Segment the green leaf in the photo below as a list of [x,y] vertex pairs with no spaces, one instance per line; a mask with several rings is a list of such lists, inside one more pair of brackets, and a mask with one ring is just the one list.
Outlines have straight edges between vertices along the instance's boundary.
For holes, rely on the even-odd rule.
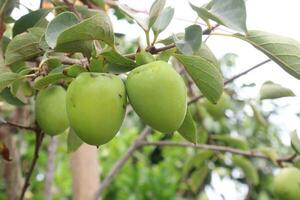
[[56,48],[72,43],[80,41],[85,41],[100,40],[106,43],[111,46],[114,46],[114,35],[112,25],[109,18],[105,13],[99,12],[100,13],[89,18],[84,20],[77,24],[72,26],[65,30],[59,35],[57,39]]
[[276,161],[278,157],[277,153],[274,149],[267,147],[262,147],[258,149],[261,153],[271,159],[274,164],[276,165],[277,163]]
[[175,41],[176,46],[180,52],[187,55],[191,55],[198,51],[200,49],[202,41],[202,30],[200,26],[198,25],[192,25],[186,28],[185,27],[185,32],[184,39],[179,39],[175,36],[177,35],[173,35],[174,43]]
[[275,99],[284,97],[288,97],[295,96],[295,95],[291,89],[283,87],[281,85],[274,83],[270,81],[266,81],[262,86],[260,90],[260,98],[261,100],[266,99]]
[[104,58],[103,56],[99,56],[96,58],[92,58],[90,62],[89,69],[92,72],[105,72]]
[[104,57],[107,62],[111,64],[108,68],[108,70],[111,70],[117,72],[126,72],[132,70],[135,66],[136,68],[136,63],[132,60],[125,57],[119,53],[115,51],[106,51],[108,52],[103,52],[101,55]]
[[161,60],[167,62],[168,62],[171,56],[176,52],[176,48],[172,48],[165,51],[162,51],[156,58],[156,60]]
[[5,17],[8,16],[10,16],[11,13],[15,7],[19,4],[19,0],[1,0],[0,3],[0,11],[1,11],[0,15],[3,15],[3,13]]
[[293,148],[297,154],[300,154],[300,140],[297,134],[296,130],[294,132],[293,130],[290,134],[291,142],[292,149]]
[[249,148],[247,141],[243,140],[239,138],[232,137],[229,135],[213,135],[212,139],[213,138],[215,140],[220,141],[224,143],[226,144],[224,145],[230,146],[234,148],[237,148],[243,150],[248,150]]
[[223,92],[223,80],[222,75],[218,67],[213,63],[206,59],[199,56],[189,56],[177,54],[173,54],[184,66],[187,71],[195,82],[197,86],[203,94],[209,101],[213,103],[217,103],[221,96]]
[[33,87],[38,90],[40,90],[46,87],[50,84],[56,83],[61,80],[66,78],[68,77],[61,73],[51,73],[44,77],[38,78],[35,80],[34,85]]
[[256,169],[252,163],[247,159],[241,156],[233,155],[232,158],[232,160],[235,166],[241,168],[248,182],[249,183],[255,186],[259,183],[259,178],[258,173]]
[[213,63],[213,65],[220,69],[220,64],[218,60],[208,46],[204,43],[203,44],[202,42],[201,47],[196,53],[195,51],[195,55],[199,56],[204,58],[212,63]]
[[76,15],[71,12],[63,12],[55,17],[48,25],[46,30],[45,37],[47,43],[51,48],[55,48],[58,36],[65,30],[72,26],[77,24],[79,21],[76,16]]
[[142,17],[138,15],[134,12],[127,6],[122,4],[119,4],[118,7],[123,14],[129,17],[129,18],[134,20],[142,29],[146,31],[147,30],[149,30],[148,23],[149,19],[146,17]]
[[207,22],[209,18],[210,19],[222,25],[227,26],[227,27],[240,32],[247,32],[246,21],[246,9],[244,0],[212,0],[211,4],[209,6],[203,7],[198,7],[194,5],[190,4],[193,10],[197,12],[198,16]]
[[249,43],[262,52],[266,55],[281,67],[288,73],[298,79],[300,79],[300,43],[293,39],[286,37],[282,36],[261,31],[249,31],[247,35],[244,36],[237,34],[235,36]]
[[0,92],[0,96],[8,103],[12,105],[18,106],[22,106],[26,104],[11,94],[11,90],[8,87],[6,88],[2,91]]
[[181,126],[178,130],[179,134],[184,138],[190,142],[196,144],[198,140],[197,135],[197,128],[192,116],[189,108],[188,107],[185,118]]
[[42,51],[39,47],[39,44],[42,37],[45,31],[41,28],[37,28],[36,26],[36,28],[32,28],[28,29],[28,32],[18,35],[12,39],[10,43],[8,45],[5,54],[5,63],[6,65],[10,65],[19,61],[24,61],[32,58],[42,53]]
[[74,78],[78,76],[81,73],[86,72],[88,71],[84,68],[83,67],[83,66],[76,64],[75,64],[71,66],[67,68],[66,67],[63,71],[63,75],[64,74],[67,76],[74,77]]
[[164,9],[160,14],[153,25],[152,28],[153,31],[156,36],[160,33],[164,31],[170,23],[174,15],[174,8],[168,7]]
[[21,78],[22,78],[22,76],[18,74],[11,72],[5,72],[0,74],[0,93],[3,90],[12,83],[17,80]]
[[256,105],[255,105],[251,103],[250,105],[253,111],[254,118],[256,119],[257,123],[263,126],[267,126],[267,122],[265,118],[261,112]]
[[69,131],[67,139],[67,149],[68,153],[70,153],[75,151],[80,147],[83,142],[76,134],[73,130],[74,129],[70,128]]
[[152,56],[153,55],[149,53],[144,50],[143,50],[139,52],[135,55],[136,65],[138,66],[152,62],[156,61],[154,60],[156,59]]
[[49,10],[42,9],[38,9],[40,10],[33,11],[23,16],[15,22],[15,23],[12,30],[13,36],[14,37],[17,35],[27,31],[28,28],[37,27],[42,27],[42,28],[46,27],[46,26],[48,22],[45,18],[49,13]]
[[209,169],[207,165],[202,165],[204,166],[199,167],[191,176],[189,183],[190,186],[192,191],[195,193],[197,193],[199,190],[201,186],[205,180],[209,173]]
[[157,0],[152,4],[149,14],[148,30],[150,28],[151,28],[156,21],[158,17],[162,11],[165,5],[166,1],[167,0]]

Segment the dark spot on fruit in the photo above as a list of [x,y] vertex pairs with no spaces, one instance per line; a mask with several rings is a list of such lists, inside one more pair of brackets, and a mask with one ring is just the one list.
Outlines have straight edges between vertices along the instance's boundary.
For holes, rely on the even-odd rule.
[[117,95],[121,98],[122,98],[122,95],[120,94]]
[[124,103],[123,106],[122,106],[124,110],[126,109],[126,105]]

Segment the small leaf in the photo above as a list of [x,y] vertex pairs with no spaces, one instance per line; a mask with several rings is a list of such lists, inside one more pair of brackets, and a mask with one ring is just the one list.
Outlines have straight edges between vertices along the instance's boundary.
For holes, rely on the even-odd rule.
[[170,49],[169,49],[160,53],[156,58],[156,60],[161,60],[167,62],[168,62],[171,56],[176,52],[176,48],[172,48]]
[[203,94],[209,101],[213,103],[217,103],[221,96],[223,92],[223,80],[222,75],[218,67],[219,66],[216,66],[210,61],[206,59],[199,56],[189,56],[177,54],[173,54],[184,66],[187,71],[195,82],[197,86]]
[[262,147],[258,149],[261,153],[269,158],[271,159],[269,160],[273,160],[272,161],[276,166],[277,162],[276,161],[278,157],[277,153],[274,149],[267,147]]
[[12,159],[10,158],[10,154],[9,150],[6,145],[2,142],[0,142],[0,153],[3,159],[7,161],[11,161]]
[[284,97],[288,97],[295,96],[295,95],[291,89],[283,87],[281,85],[268,81],[262,85],[262,86],[260,90],[260,98],[261,100],[266,99],[275,99]]
[[178,131],[182,137],[183,137],[187,140],[195,144],[196,144],[198,140],[197,135],[197,128],[192,116],[189,108],[188,107],[185,118],[181,126],[178,130]]
[[261,112],[256,105],[252,104],[250,104],[251,107],[253,111],[254,118],[256,119],[257,123],[263,126],[267,126],[267,122],[265,118],[262,114]]
[[166,1],[167,0],[157,0],[152,4],[149,14],[148,30],[150,28],[151,28],[156,21],[158,17],[162,11],[165,5]]
[[189,183],[190,186],[192,191],[195,193],[197,193],[207,177],[209,173],[209,169],[207,165],[206,164],[196,169],[196,170],[191,176]]
[[100,40],[106,43],[111,46],[114,46],[114,35],[112,25],[108,16],[103,12],[98,12],[100,13],[89,18],[84,20],[77,24],[72,26],[65,30],[59,35],[57,39],[56,48],[58,48],[65,45],[69,43],[72,43],[80,41],[85,41]]
[[193,9],[197,12],[198,16],[207,22],[209,18],[210,19],[222,25],[227,26],[227,27],[240,32],[247,32],[246,21],[246,9],[244,0],[212,0],[212,1],[208,6],[208,4],[204,7],[198,7],[191,4],[190,4]]
[[300,79],[300,43],[293,39],[286,37],[282,36],[261,31],[249,31],[247,35],[243,36],[238,34],[235,35],[236,37],[246,41],[262,52],[266,55],[281,67],[288,73],[298,79]]
[[35,80],[34,85],[33,87],[38,90],[40,90],[46,87],[50,84],[56,83],[63,79],[67,78],[68,77],[61,73],[51,73],[44,77],[38,78]]
[[149,53],[144,50],[143,50],[139,52],[135,55],[136,65],[138,66],[152,62],[156,61],[154,60],[156,59],[152,56],[153,55]]
[[69,131],[67,139],[67,149],[68,153],[74,152],[75,151],[80,147],[83,142],[76,134],[72,128],[70,128]]
[[84,68],[83,67],[83,66],[76,64],[75,64],[71,66],[67,68],[66,67],[63,71],[63,75],[64,74],[67,76],[74,77],[74,78],[78,76],[81,73],[86,72],[88,71]]
[[27,29],[34,27],[42,27],[42,28],[46,27],[46,26],[48,22],[45,18],[49,13],[49,10],[41,9],[34,11],[27,13],[29,14],[24,15],[19,19],[15,22],[12,30],[13,36],[14,37],[17,35],[27,31]]
[[152,28],[153,31],[156,36],[160,33],[164,31],[170,23],[174,15],[174,8],[168,7],[164,9],[160,14],[153,25]]
[[241,138],[232,137],[229,135],[214,135],[213,134],[212,139],[223,142],[224,143],[226,144],[224,145],[230,146],[234,148],[237,148],[243,150],[248,150],[249,148],[247,141],[240,139]]
[[96,58],[92,58],[90,62],[89,69],[92,72],[105,72],[104,58],[103,56],[99,56]]
[[256,169],[252,163],[247,159],[241,156],[233,155],[232,158],[232,160],[235,166],[241,168],[242,172],[243,171],[246,178],[249,183],[255,186],[259,183],[259,178],[258,173]]
[[15,81],[16,80],[20,79],[21,77],[22,79],[22,76],[18,74],[11,72],[5,72],[1,74],[0,75],[0,92],[5,88]]
[[183,53],[183,54],[190,55],[194,54],[200,49],[202,41],[202,30],[200,26],[198,25],[192,25],[186,28],[185,27],[185,32],[184,39],[180,40],[174,35],[173,34],[173,38],[177,48],[179,49],[179,51]]
[[10,43],[8,45],[5,54],[5,63],[6,65],[10,65],[15,63],[19,61],[25,61],[34,57],[38,55],[42,52],[39,46],[40,41],[44,33],[44,31],[42,28],[38,28],[34,27],[36,28],[31,28],[25,33],[18,35],[12,39]]
[[63,12],[55,17],[48,25],[46,30],[45,37],[47,44],[52,48],[54,48],[56,45],[57,39],[60,34],[61,33],[65,30],[74,25],[76,25],[79,21],[76,16],[76,15],[71,12]]
[[300,140],[297,134],[296,130],[294,132],[293,130],[290,134],[291,142],[292,149],[293,148],[297,154],[300,154]]

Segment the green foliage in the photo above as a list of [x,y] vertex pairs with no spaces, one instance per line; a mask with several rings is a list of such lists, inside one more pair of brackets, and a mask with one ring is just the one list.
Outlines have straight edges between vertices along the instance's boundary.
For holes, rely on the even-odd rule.
[[295,96],[295,95],[292,90],[289,89],[281,86],[281,85],[268,81],[267,80],[262,86],[260,90],[260,98],[261,100],[266,99],[275,99],[283,97],[288,97]]

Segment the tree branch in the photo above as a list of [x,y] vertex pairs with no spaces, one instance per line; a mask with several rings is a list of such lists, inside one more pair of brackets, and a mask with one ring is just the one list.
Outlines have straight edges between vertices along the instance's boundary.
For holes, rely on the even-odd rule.
[[[224,85],[226,85],[230,83],[244,75],[245,75],[251,71],[271,61],[271,59],[267,59],[267,60],[261,62],[238,74],[232,77],[224,82]],[[203,95],[198,95],[200,96],[197,96],[191,99],[188,103],[189,105],[193,103],[198,101],[200,99],[204,97]]]
[[6,120],[1,120],[0,122],[0,126],[9,126],[18,128],[27,130],[36,131],[36,128],[28,126],[26,126],[18,124],[12,122],[4,121]]
[[[257,151],[252,150],[248,151],[244,151],[239,149],[232,148],[227,146],[214,145],[210,144],[196,144],[184,142],[177,142],[167,141],[147,142],[145,141],[140,145],[145,146],[161,146],[161,147],[165,146],[176,147],[181,147],[185,148],[189,147],[190,148],[201,149],[210,150],[218,152],[227,152],[231,153],[248,157],[254,157],[268,160],[272,161],[269,157]],[[291,162],[294,160],[295,156],[294,154],[286,157],[283,157],[279,158],[275,161],[280,162]]]
[[40,132],[42,131],[37,131],[36,133],[35,148],[33,157],[32,162],[30,166],[29,170],[26,176],[25,183],[24,183],[20,197],[20,200],[22,200],[24,199],[25,193],[30,184],[30,179],[31,177],[36,164],[39,156],[39,153],[42,143],[44,137],[44,133]]
[[79,19],[83,19],[82,18],[81,14],[77,11],[74,5],[74,4],[71,3],[67,0],[63,0],[63,1],[70,11],[75,13]]
[[103,191],[112,181],[115,176],[120,170],[137,149],[141,147],[141,145],[145,139],[147,135],[151,133],[151,128],[147,126],[147,127],[144,128],[140,135],[135,141],[129,148],[123,157],[116,162],[109,173],[101,183],[100,187],[96,193],[94,198],[95,200],[99,199],[100,196]]

